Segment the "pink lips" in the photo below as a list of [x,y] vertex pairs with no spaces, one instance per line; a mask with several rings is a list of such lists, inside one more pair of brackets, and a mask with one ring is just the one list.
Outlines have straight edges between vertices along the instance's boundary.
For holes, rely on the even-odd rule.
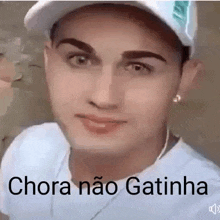
[[114,131],[118,128],[123,124],[127,122],[123,120],[115,120],[111,118],[103,117],[98,117],[94,115],[89,115],[77,114],[76,117],[79,117],[81,121],[86,129],[87,130],[93,133],[100,134],[106,134]]

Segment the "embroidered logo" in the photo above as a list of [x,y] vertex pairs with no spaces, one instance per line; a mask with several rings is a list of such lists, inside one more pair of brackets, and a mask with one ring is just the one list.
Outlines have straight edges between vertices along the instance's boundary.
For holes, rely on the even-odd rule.
[[175,1],[175,2],[173,10],[173,18],[181,25],[179,26],[185,27],[187,23],[187,12],[189,4],[189,1]]

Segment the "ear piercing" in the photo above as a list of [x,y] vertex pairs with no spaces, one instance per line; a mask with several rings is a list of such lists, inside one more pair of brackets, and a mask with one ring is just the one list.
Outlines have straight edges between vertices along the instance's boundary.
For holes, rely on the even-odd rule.
[[173,102],[177,103],[180,102],[181,98],[181,96],[177,94],[173,99]]

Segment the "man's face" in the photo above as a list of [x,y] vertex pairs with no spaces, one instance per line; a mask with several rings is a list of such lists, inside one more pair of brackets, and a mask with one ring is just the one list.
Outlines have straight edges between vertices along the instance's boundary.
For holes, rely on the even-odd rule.
[[73,147],[93,152],[115,153],[126,152],[144,145],[151,139],[156,137],[164,128],[172,101],[177,92],[181,77],[180,68],[181,59],[178,55],[177,51],[161,39],[160,35],[124,15],[117,11],[94,8],[85,10],[65,17],[60,24],[58,34],[52,46],[46,49],[46,77],[51,101],[54,114]]

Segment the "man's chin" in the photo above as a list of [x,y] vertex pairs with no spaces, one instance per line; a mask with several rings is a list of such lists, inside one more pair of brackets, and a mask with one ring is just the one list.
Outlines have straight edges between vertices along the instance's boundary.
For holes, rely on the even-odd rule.
[[113,140],[107,141],[97,141],[91,140],[84,138],[73,138],[71,142],[71,147],[76,150],[79,151],[84,151],[86,154],[86,152],[90,154],[98,153],[105,154],[120,154],[126,151],[126,147],[125,143],[120,143]]
[[74,127],[70,126],[66,126],[62,127],[62,129],[70,144],[73,149],[77,150],[81,150],[90,153],[101,153],[118,154],[122,154],[127,151],[128,151],[134,141],[130,137],[129,139],[129,135],[123,135],[126,133],[124,132],[117,131],[110,134],[99,134],[99,135],[91,133],[86,130],[81,126],[76,123],[75,122]]

